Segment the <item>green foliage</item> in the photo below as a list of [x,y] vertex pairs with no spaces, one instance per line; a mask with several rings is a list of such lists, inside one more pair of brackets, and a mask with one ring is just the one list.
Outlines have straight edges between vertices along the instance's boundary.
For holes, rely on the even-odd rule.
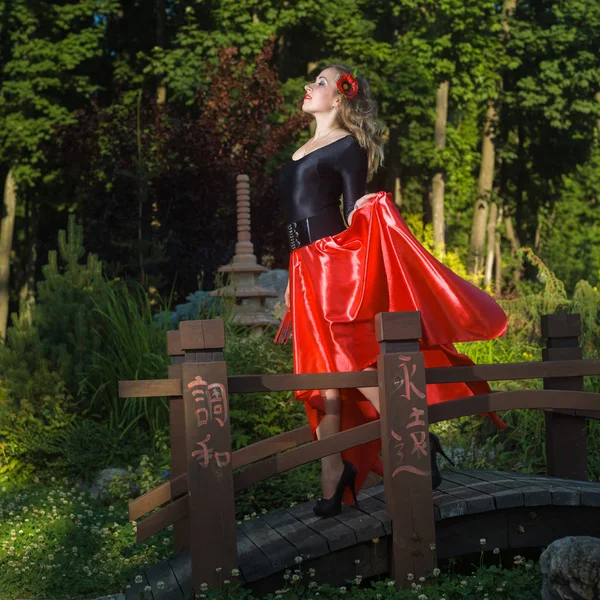
[[99,88],[99,83],[92,80],[90,69],[95,59],[102,55],[102,45],[108,18],[117,12],[119,4],[116,0],[80,0],[73,2],[32,3],[25,0],[6,0],[0,3],[2,26],[3,49],[0,66],[2,73],[0,89],[0,163],[16,163],[15,175],[21,185],[33,186],[45,173],[43,164],[47,158],[44,146],[54,135],[55,127],[73,122],[74,98],[82,99]]
[[124,284],[117,284],[105,287],[95,299],[93,308],[94,324],[91,332],[98,348],[93,353],[81,383],[82,396],[88,398],[90,410],[100,418],[107,421],[111,430],[117,432],[122,441],[134,427],[144,427],[156,432],[167,426],[169,421],[168,404],[166,398],[118,398],[118,382],[139,379],[166,379],[168,360],[166,345],[167,324],[165,320],[158,321],[153,318],[152,301],[138,286],[132,293]]
[[[305,419],[303,404],[295,400],[291,392],[248,394],[232,394],[231,399],[232,442],[235,449],[304,425]],[[293,372],[290,345],[283,346],[272,343],[273,331],[254,336],[234,331],[228,334],[224,357],[227,363],[229,375]]]
[[70,485],[67,480],[53,481],[46,484],[35,483],[16,488],[3,487],[0,492],[0,538],[3,550],[0,556],[0,587],[2,598],[55,598],[59,600],[83,599],[121,590],[137,573],[170,554],[171,543],[168,532],[154,536],[150,542],[139,545],[135,543],[135,526],[128,522],[126,503],[104,507],[99,500],[94,500],[82,487]]
[[59,234],[59,252],[49,251],[48,264],[43,268],[44,280],[38,285],[38,302],[32,306],[24,305],[19,315],[13,315],[13,323],[7,332],[7,345],[0,348],[0,355],[5,393],[0,402],[0,434],[5,447],[5,458],[13,465],[11,470],[19,468],[45,468],[57,457],[53,453],[60,444],[65,431],[85,408],[85,403],[79,393],[79,382],[85,373],[91,353],[100,347],[89,333],[92,327],[94,298],[107,284],[102,276],[101,265],[94,255],[88,255],[86,265],[78,263],[84,253],[80,228],[72,217],[69,224],[68,234],[62,230]]
[[571,292],[579,280],[585,278],[593,286],[600,285],[600,224],[597,216],[600,209],[600,144],[596,144],[589,159],[575,168],[573,172],[563,177],[560,189],[560,195],[553,207],[552,211],[542,223],[541,258],[551,265],[560,279],[564,281],[567,289]]
[[[0,557],[0,589],[6,598],[31,597],[36,598],[51,597],[60,600],[77,600],[120,591],[140,573],[171,554],[171,531],[161,532],[142,544],[135,543],[135,525],[128,522],[127,505],[121,502],[108,506],[92,498],[82,487],[70,485],[66,480],[53,481],[46,484],[35,483],[16,488],[3,487],[0,491],[0,542],[4,551]],[[459,569],[452,563],[434,572],[426,582],[412,580],[412,589],[396,591],[392,580],[364,582],[360,576],[361,565],[356,565],[357,576],[340,588],[316,584],[313,578],[319,574],[305,568],[300,561],[295,570],[285,574],[277,596],[284,600],[296,600],[318,592],[321,597],[334,599],[342,596],[359,600],[407,600],[425,593],[429,599],[459,600],[481,598],[486,594],[493,599],[501,589],[503,598],[518,600],[538,599],[541,582],[539,567],[519,556],[512,558],[493,552],[483,543],[477,566],[469,565]],[[235,575],[224,574],[221,590],[207,590],[207,597],[213,600],[244,598],[253,599],[249,591],[239,586]],[[373,553],[377,552],[379,540],[373,541]],[[502,567],[502,561],[512,563],[510,568]]]

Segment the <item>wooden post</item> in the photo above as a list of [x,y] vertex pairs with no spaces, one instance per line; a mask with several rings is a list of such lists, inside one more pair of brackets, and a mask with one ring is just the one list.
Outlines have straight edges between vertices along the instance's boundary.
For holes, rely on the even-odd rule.
[[230,414],[227,385],[227,371],[222,352],[225,344],[224,333],[224,322],[220,319],[203,321],[189,321],[180,323],[181,347],[185,353],[185,361],[182,365],[182,385],[185,410],[185,421],[188,487],[190,506],[190,529],[189,533],[193,591],[199,593],[204,582],[211,588],[220,589],[223,580],[231,577],[231,570],[237,567],[237,546],[230,427]]
[[[545,412],[546,428],[546,454],[548,475],[579,480],[587,480],[587,458],[586,417],[577,415],[574,411]],[[578,337],[581,332],[580,314],[549,314],[541,317],[542,336],[546,338],[546,347],[543,351],[543,361],[570,360],[582,360],[582,351],[579,345]],[[584,390],[584,376],[554,377],[544,378],[543,387],[549,390]]]
[[381,408],[381,433],[386,505],[392,521],[392,559],[391,572],[398,589],[409,587],[408,573],[412,573],[416,579],[429,575],[436,565],[434,508],[433,508],[429,434],[424,363],[423,355],[419,350],[419,339],[421,335],[421,321],[419,312],[401,313],[379,313],[375,320],[377,340],[380,344],[382,353],[378,358],[378,377]]
[[[187,471],[187,458],[185,428],[184,405],[182,396],[169,397],[170,421],[171,467],[171,480]],[[185,355],[181,347],[180,334],[178,330],[167,331],[167,347],[170,358],[169,379],[181,379],[181,365],[184,361]],[[177,555],[189,550],[189,518],[185,517],[176,522],[173,527],[173,550]]]

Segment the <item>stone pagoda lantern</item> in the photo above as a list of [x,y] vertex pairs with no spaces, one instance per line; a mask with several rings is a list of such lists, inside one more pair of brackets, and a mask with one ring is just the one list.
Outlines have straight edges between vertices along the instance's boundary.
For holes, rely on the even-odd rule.
[[234,322],[243,325],[252,327],[254,332],[260,333],[266,325],[279,325],[279,320],[270,315],[265,304],[266,298],[273,298],[279,296],[276,291],[259,286],[257,282],[258,275],[269,270],[257,262],[250,236],[250,188],[248,175],[237,175],[236,184],[238,241],[235,247],[235,253],[229,265],[219,267],[218,272],[225,274],[228,280],[226,286],[211,292],[211,296],[230,296],[236,299],[236,307],[233,313]]

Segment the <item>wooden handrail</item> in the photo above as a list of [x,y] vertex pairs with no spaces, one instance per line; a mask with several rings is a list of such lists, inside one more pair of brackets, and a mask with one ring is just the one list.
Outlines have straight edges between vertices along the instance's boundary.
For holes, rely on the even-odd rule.
[[[544,390],[518,390],[507,392],[497,392],[456,399],[433,405],[428,408],[429,422],[433,423],[487,412],[520,409],[559,410],[563,409],[567,410],[600,412],[600,394],[587,392]],[[380,424],[379,420],[356,428],[339,433],[325,439],[313,442],[281,455],[270,457],[254,463],[245,469],[234,474],[234,484],[236,493],[266,479],[307,463],[348,449],[357,445],[374,441],[381,437]]]
[[334,435],[321,440],[315,441],[285,453],[264,459],[234,473],[234,491],[238,492],[266,479],[307,463],[380,438],[380,422],[377,420]]
[[[268,458],[278,453],[312,441],[313,437],[309,426],[305,426],[258,442],[240,449],[232,453],[232,464],[234,469],[242,468],[253,462]],[[187,493],[187,472],[177,476],[133,500],[129,504],[129,520],[136,520],[153,510]]]
[[[563,360],[565,361],[538,362],[425,368],[426,384],[437,384],[465,382],[534,379],[554,377],[600,376],[600,360]],[[232,376],[228,377],[229,393],[254,393],[258,392],[367,387],[378,387],[377,371],[347,372],[304,374],[275,374]],[[167,380],[143,380],[119,382],[119,397],[145,397],[178,396],[182,394],[180,378]]]
[[[340,433],[318,442],[312,442],[312,434],[308,426],[289,431],[251,445],[234,452],[232,456],[233,468],[240,469],[252,463],[256,464],[255,470],[250,467],[236,473],[234,477],[236,492],[245,489],[253,484],[301,465],[347,449],[356,445],[376,440],[380,437],[379,420],[355,429]],[[589,412],[589,416],[600,418],[600,394],[587,392],[542,390],[519,390],[507,392],[496,392],[457,399],[430,406],[428,412],[431,423],[492,411],[501,411],[513,409],[568,410]],[[187,492],[187,475],[181,475],[132,501],[129,506],[129,519],[135,520],[161,505],[178,497]],[[277,456],[281,452],[302,445],[298,450]]]
[[530,362],[499,364],[426,368],[425,371],[427,384],[435,384],[464,382],[536,379],[554,377],[600,376],[600,360],[562,360],[550,362]]
[[568,410],[596,412],[600,411],[600,393],[583,392],[564,390],[517,390],[506,392],[498,392],[451,400],[430,406],[428,410],[430,422],[438,422],[488,412],[521,409],[546,410]]

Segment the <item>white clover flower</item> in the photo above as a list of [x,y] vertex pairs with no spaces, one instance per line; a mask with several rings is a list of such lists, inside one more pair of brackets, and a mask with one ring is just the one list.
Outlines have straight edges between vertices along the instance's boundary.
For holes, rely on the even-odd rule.
[[426,580],[426,578],[422,576],[422,577],[419,578],[420,583],[421,582],[425,582]]
[[483,591],[483,585],[478,585],[476,589],[478,591]]
[[231,574],[233,577],[237,577],[241,574],[240,573],[239,569],[235,568],[233,570],[232,568]]
[[496,555],[498,555],[500,553],[500,549],[498,548],[494,548],[493,550],[493,554]]
[[408,573],[406,576],[407,580],[410,581],[414,580],[414,574],[412,573]]
[[301,564],[303,560],[302,556],[296,556],[295,559],[294,558],[296,564]]
[[345,594],[347,590],[348,589],[344,586],[343,586],[339,588],[340,593]]
[[223,581],[224,585],[229,585],[231,583],[230,580],[226,579]]
[[389,588],[390,587],[393,587],[395,584],[395,580],[389,580],[387,584]]
[[466,580],[462,580],[460,583],[460,584],[462,587],[466,587],[468,585]]
[[424,594],[420,594],[418,597],[418,600],[428,600],[428,596]]
[[479,541],[480,545],[484,546],[487,542],[487,540],[485,538],[481,538]]
[[222,572],[222,567],[218,567],[214,570],[218,573]]
[[430,543],[429,547],[431,551],[435,551],[436,549],[436,544],[434,543]]
[[201,583],[200,588],[202,591],[206,591],[208,588],[208,584],[206,583]]
[[136,584],[142,583],[143,579],[141,575],[137,575],[134,580]]
[[283,578],[284,580],[288,580],[290,578],[290,574],[288,573],[284,573]]
[[300,578],[298,574],[294,574],[293,576],[292,574],[291,580],[295,582],[299,580]]
[[436,568],[433,569],[433,573],[434,577],[438,577],[441,573],[440,569],[436,567]]

